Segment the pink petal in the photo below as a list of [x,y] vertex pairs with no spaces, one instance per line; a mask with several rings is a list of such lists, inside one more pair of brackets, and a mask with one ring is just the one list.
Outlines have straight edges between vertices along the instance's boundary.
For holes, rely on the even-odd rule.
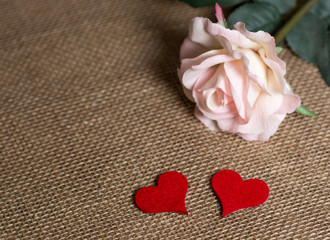
[[235,29],[236,29],[245,36],[253,41],[258,43],[259,44],[266,50],[266,54],[267,58],[271,59],[277,63],[280,67],[280,68],[284,75],[286,69],[286,65],[284,61],[283,61],[278,57],[276,53],[275,46],[276,46],[274,37],[272,37],[269,33],[262,31],[254,32],[250,32],[245,28],[245,24],[241,22],[234,24]]
[[236,107],[235,106],[234,102],[230,101],[227,101],[227,103],[222,105],[215,103],[212,98],[217,97],[217,89],[212,88],[214,89],[209,89],[205,91],[193,91],[193,97],[196,102],[196,105],[203,114],[206,117],[213,120],[231,118],[237,115]]
[[249,61],[247,57],[238,50],[234,50],[233,48],[238,49],[248,49],[251,51],[257,51],[262,47],[257,43],[252,41],[247,38],[239,32],[235,30],[230,30],[218,24],[213,24],[210,20],[207,28],[210,33],[215,36],[218,36],[218,40],[230,55],[237,59],[242,59],[246,67],[245,71],[252,80],[258,84],[258,85],[263,91],[268,92],[264,85],[264,81],[257,75],[250,71],[249,66]]
[[187,37],[184,41],[181,47],[180,52],[180,58],[181,60],[187,58],[194,58],[202,54],[203,53],[207,52],[208,49],[201,45],[192,41]]
[[[219,89],[209,89],[205,91],[204,91],[202,95],[203,97],[202,99],[204,100],[203,105],[205,105],[210,112],[210,117],[213,119],[219,119],[224,118],[224,114],[223,116],[219,115],[228,113],[230,117],[235,116],[236,111],[234,103],[232,101],[226,104],[225,105],[223,101],[224,99],[223,92]],[[197,104],[199,105],[199,101]]]
[[[179,77],[180,75],[181,77],[180,72],[182,73],[182,82],[184,86],[188,89],[192,89],[203,72],[208,71],[208,69],[214,66],[218,65],[223,62],[233,60],[232,56],[226,55],[216,55],[216,54],[221,52],[221,50],[213,50],[201,55],[194,59],[186,59],[182,60],[181,68],[179,71]],[[209,80],[208,79],[204,77],[203,79]],[[200,62],[199,64],[196,62]],[[206,75],[210,77],[212,76]],[[199,65],[194,65],[197,64]]]
[[253,108],[259,96],[262,92],[261,90],[256,83],[250,80],[249,82],[249,86],[247,94],[247,100],[249,104],[250,108]]
[[282,114],[291,113],[295,111],[301,104],[300,96],[292,94],[290,95],[284,95],[281,106],[277,112],[278,114]]
[[202,74],[206,71],[201,70],[197,70],[189,69],[183,73],[182,79],[182,83],[184,87],[190,90],[191,90],[195,87],[194,86],[199,78],[201,74]]
[[231,94],[228,79],[227,75],[225,73],[224,68],[224,64],[221,64],[217,69],[213,77],[202,86],[196,86],[196,88],[205,90],[211,88],[218,88],[222,90],[225,94],[230,96]]
[[266,87],[267,84],[266,83],[267,81],[254,73],[250,68],[251,65],[249,60],[246,56],[242,55],[242,60],[244,64],[245,70],[246,73],[250,80],[254,82],[261,90],[267,93],[269,93],[269,92]]
[[218,130],[219,128],[217,126],[216,122],[204,116],[201,112],[202,111],[199,111],[198,107],[195,107],[195,117],[201,121],[205,126],[211,130]]
[[223,131],[234,133],[236,132],[237,124],[236,118],[234,116],[233,118],[223,119],[217,121],[217,124],[219,128]]
[[271,116],[277,113],[281,106],[282,102],[283,94],[274,94],[270,95],[262,92],[257,100],[249,120],[247,124],[238,125],[237,132],[245,134],[259,134],[269,130],[273,125],[268,121],[271,121]]
[[198,65],[191,67],[196,70],[209,68],[209,67],[220,64],[221,63],[227,62],[235,60],[234,58],[229,55],[223,54],[222,55],[218,55],[211,57],[210,57],[202,62]]
[[224,53],[224,50],[211,50],[201,54],[194,58],[188,58],[182,59],[180,69],[183,73],[184,72],[190,68],[191,68],[200,64],[204,61],[211,57],[220,55]]
[[239,114],[243,119],[247,120],[251,110],[247,100],[247,83],[246,74],[245,74],[243,62],[239,60],[235,60],[237,61],[227,62],[224,64],[224,68],[229,80],[229,83],[232,95],[234,101]]
[[223,105],[224,99],[224,94],[220,89],[212,88],[203,92],[204,97],[206,105],[211,112],[215,112],[215,113],[219,112],[219,111]]
[[259,52],[260,55],[263,60],[267,66],[271,69],[274,74],[275,78],[275,81],[271,83],[278,83],[279,87],[278,91],[282,91],[285,89],[286,81],[284,77],[285,71],[283,71],[278,63],[269,58],[267,58],[265,54],[266,54],[264,49],[260,49]]
[[[222,47],[217,39],[206,30],[206,26],[209,24],[210,20],[201,17],[197,17],[192,20],[192,23],[189,32],[189,37],[192,41],[201,45],[210,50],[211,49],[221,49]],[[220,26],[222,25],[216,24]]]
[[190,101],[194,102],[193,96],[192,95],[192,91],[184,87],[182,81],[183,75],[184,71],[183,73],[180,69],[177,69],[178,76],[183,89],[183,91],[186,96]]
[[256,51],[260,48],[259,44],[252,41],[243,35],[239,32],[235,30],[231,30],[219,24],[213,23],[209,20],[208,19],[205,21],[205,25],[208,33],[213,36],[218,37],[216,36],[222,37],[226,39],[233,45],[236,47],[251,49]]
[[238,133],[239,136],[246,140],[262,141],[266,141],[269,140],[270,137],[275,134],[280,124],[284,119],[286,115],[284,114],[274,114],[269,121],[268,126],[269,124],[269,128],[264,132],[258,134],[252,133]]
[[242,55],[242,59],[245,67],[245,71],[246,73],[252,81],[256,83],[260,88],[266,92],[268,92],[267,87],[267,67],[264,62],[263,60],[256,52],[249,49],[240,49],[238,50]]
[[[216,67],[212,67],[205,70],[200,70],[188,69],[188,70],[184,72],[182,79],[182,83],[185,88],[192,90],[200,87],[200,85],[204,85],[206,82],[210,80],[217,70]],[[195,85],[198,84],[197,86]]]
[[200,78],[198,81],[194,86],[193,90],[196,91],[206,90],[210,88],[214,88],[214,85],[218,79],[221,71],[219,67],[215,66],[208,69],[206,69],[204,73],[202,73]]

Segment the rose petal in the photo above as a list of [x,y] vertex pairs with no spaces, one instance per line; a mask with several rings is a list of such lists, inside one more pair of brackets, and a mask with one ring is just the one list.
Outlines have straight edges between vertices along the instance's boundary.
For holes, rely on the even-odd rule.
[[239,49],[238,51],[245,57],[247,61],[244,62],[245,70],[249,76],[251,80],[258,84],[261,88],[267,92],[268,92],[267,87],[267,67],[263,61],[263,60],[256,52],[249,49]]
[[196,43],[192,41],[187,37],[184,41],[181,47],[180,52],[180,58],[181,60],[187,58],[194,58],[206,52],[207,52],[207,48],[206,48],[200,44]]
[[183,72],[194,66],[201,64],[201,62],[202,62],[211,57],[223,54],[225,50],[211,50],[206,52],[194,58],[186,58],[181,60],[181,64],[180,68],[182,72]]
[[[203,114],[204,116],[214,120],[232,118],[237,115],[237,113],[235,105],[233,101],[227,101],[227,103],[222,106],[218,106],[215,110],[215,106],[210,106],[214,110],[212,111],[209,104],[210,100],[208,99],[212,98],[212,94],[217,91],[215,90],[217,89],[210,89],[206,91],[193,91],[193,97],[196,102],[196,105]],[[209,103],[207,103],[207,100],[209,100]]]
[[207,19],[203,22],[206,26],[207,32],[211,35],[217,37],[221,37],[225,38],[230,42],[232,46],[241,48],[252,49],[256,51],[261,47],[258,43],[252,41],[243,35],[239,32],[235,30],[231,30],[219,24],[213,23],[209,20]]
[[195,84],[199,78],[201,74],[202,74],[206,71],[202,70],[197,70],[189,69],[183,73],[182,79],[182,83],[184,87],[190,90],[192,90],[193,89]]
[[208,81],[212,81],[212,77],[213,79],[217,70],[217,67],[212,67],[205,70],[198,70],[190,69],[185,72],[183,76],[182,81],[183,85],[188,89],[192,90],[196,90],[202,88]]
[[262,92],[262,91],[255,82],[251,81],[247,81],[249,82],[248,92],[247,93],[247,98],[249,105],[251,109],[253,108],[259,96]]
[[198,65],[194,66],[191,67],[196,70],[205,69],[215,65],[217,65],[221,63],[228,62],[235,60],[234,58],[229,55],[225,54],[220,54],[222,55],[217,55],[210,57],[206,59]]
[[212,112],[217,113],[222,106],[223,106],[224,98],[224,94],[221,90],[213,88],[212,88],[203,92],[203,98],[205,99],[205,103],[208,109]]
[[276,45],[274,37],[272,36],[268,33],[263,31],[253,32],[248,31],[245,27],[245,25],[243,22],[239,22],[234,25],[235,30],[236,29],[245,36],[251,40],[261,45],[264,50],[265,48],[267,58],[271,59],[277,63],[280,67],[281,70],[284,76],[286,69],[286,65],[284,61],[283,61],[277,56],[275,47]]
[[283,96],[280,94],[275,94],[271,95],[263,93],[262,93],[257,100],[249,120],[247,124],[238,125],[237,130],[237,132],[245,134],[251,134],[249,133],[259,134],[268,131],[270,118],[273,114],[277,113],[281,106]]
[[217,130],[219,129],[215,121],[212,120],[206,117],[201,113],[197,107],[195,109],[195,117],[201,121],[205,126],[211,130]]
[[274,81],[273,82],[267,81],[272,84],[273,84],[273,87],[276,83],[278,84],[278,88],[277,91],[283,91],[285,88],[286,81],[284,77],[285,71],[283,72],[280,67],[278,63],[266,57],[266,54],[264,49],[260,49],[259,52],[260,57],[262,58],[265,63],[272,71],[275,77]]
[[234,117],[232,118],[222,119],[217,121],[217,124],[220,129],[224,131],[229,132],[235,133],[236,132],[237,124],[236,117]]
[[224,70],[224,64],[221,64],[217,69],[213,77],[203,85],[196,86],[197,89],[201,89],[205,90],[213,87],[221,89],[226,95],[231,96],[231,95],[228,78]]
[[[192,24],[190,26],[189,34],[189,38],[194,42],[200,44],[206,48],[210,50],[211,49],[221,49],[222,47],[217,39],[209,33],[206,29],[206,27],[210,21],[208,19],[200,17],[197,17],[192,20]],[[222,25],[217,24],[220,26]]]
[[[225,61],[229,61],[234,59],[227,55],[219,55],[211,56],[217,52],[215,51],[210,51],[206,54],[202,55],[194,59],[184,59],[182,63],[182,70],[179,70],[183,72],[184,72],[182,78],[182,82],[184,86],[188,89],[192,89],[196,83],[200,76],[205,70],[206,68],[206,72],[211,67],[215,65],[217,65],[224,62]],[[189,66],[193,64],[197,63],[198,60],[203,62],[196,66],[192,66],[186,70],[185,69]],[[217,51],[218,53],[222,51]],[[204,61],[204,57],[206,58]]]
[[250,114],[251,110],[251,108],[248,103],[247,98],[247,81],[243,63],[240,59],[235,61],[227,62],[224,64],[224,68],[229,80],[229,85],[231,90],[232,96],[236,106],[238,112],[242,119],[243,119],[247,120]]
[[275,134],[280,124],[284,119],[286,115],[287,114],[274,114],[268,121],[268,127],[266,131],[259,134],[249,133],[238,133],[239,136],[246,140],[262,141],[266,141],[269,140],[270,137]]
[[301,104],[301,101],[299,96],[292,94],[290,95],[284,95],[283,98],[281,106],[277,112],[278,114],[282,114],[291,113],[295,111]]
[[236,48],[239,50],[234,50],[233,46],[231,45],[230,41],[225,38],[221,37],[218,38],[218,39],[227,52],[234,58],[236,59],[240,59],[243,61],[246,74],[248,75],[250,79],[254,81],[262,90],[268,93],[268,91],[265,86],[264,81],[258,76],[251,71],[250,71],[248,66],[250,65],[249,60],[245,55],[241,53],[242,48]]

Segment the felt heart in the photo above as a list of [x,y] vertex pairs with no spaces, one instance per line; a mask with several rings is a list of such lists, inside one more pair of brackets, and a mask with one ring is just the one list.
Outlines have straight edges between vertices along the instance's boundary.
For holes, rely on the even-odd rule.
[[243,181],[239,174],[232,170],[224,170],[215,174],[212,180],[212,187],[222,204],[223,214],[222,218],[231,213],[240,209],[258,206],[266,201],[269,195],[269,189],[267,185],[264,181],[257,179],[252,179]]
[[178,172],[173,171],[169,171],[161,175],[158,180],[158,186],[150,186],[142,188],[136,193],[135,200],[137,207],[142,211],[146,213],[172,212],[176,212],[188,215],[188,213],[185,207],[185,200],[186,194],[188,187],[188,182],[185,176]]

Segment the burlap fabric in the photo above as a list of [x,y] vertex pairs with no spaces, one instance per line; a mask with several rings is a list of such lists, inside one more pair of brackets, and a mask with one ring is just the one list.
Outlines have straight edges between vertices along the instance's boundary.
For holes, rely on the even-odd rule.
[[[316,67],[299,59],[286,49],[280,55],[288,64],[287,78],[296,93],[300,95],[304,104],[320,115],[318,119],[295,114],[288,115],[277,132],[267,143],[247,142],[232,134],[208,131],[193,115],[194,105],[186,99],[182,92],[176,73],[179,64],[178,55],[180,45],[187,33],[190,20],[195,16],[213,17],[213,8],[194,9],[176,0],[112,0],[80,1],[74,0],[48,1],[40,0],[0,1],[0,166],[0,239],[254,239],[329,239],[329,195],[328,191],[329,125],[329,89],[323,81]],[[221,219],[221,207],[210,185],[211,177],[221,169],[232,169],[240,173],[244,179],[259,178],[267,182],[270,189],[269,199],[262,206],[237,211]],[[181,171],[190,182],[185,203],[190,216],[173,213],[143,214],[134,203],[134,195],[139,188],[155,184],[159,175],[170,170]]]

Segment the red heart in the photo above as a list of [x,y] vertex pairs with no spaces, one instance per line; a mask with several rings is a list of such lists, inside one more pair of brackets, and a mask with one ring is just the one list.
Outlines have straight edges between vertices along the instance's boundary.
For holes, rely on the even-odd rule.
[[212,187],[216,194],[219,198],[222,204],[223,214],[222,218],[234,211],[241,209],[258,206],[266,201],[269,195],[269,189],[267,185],[264,181],[257,179],[252,179],[243,181],[239,174],[232,170],[224,170],[215,174],[215,175],[212,179]]
[[176,212],[188,215],[188,213],[185,207],[185,200],[186,194],[188,187],[188,182],[186,178],[183,174],[174,171],[170,171],[163,174],[159,177],[158,182],[158,186],[150,186],[142,188],[136,193],[135,200],[137,207],[142,211],[146,213],[172,212]]

